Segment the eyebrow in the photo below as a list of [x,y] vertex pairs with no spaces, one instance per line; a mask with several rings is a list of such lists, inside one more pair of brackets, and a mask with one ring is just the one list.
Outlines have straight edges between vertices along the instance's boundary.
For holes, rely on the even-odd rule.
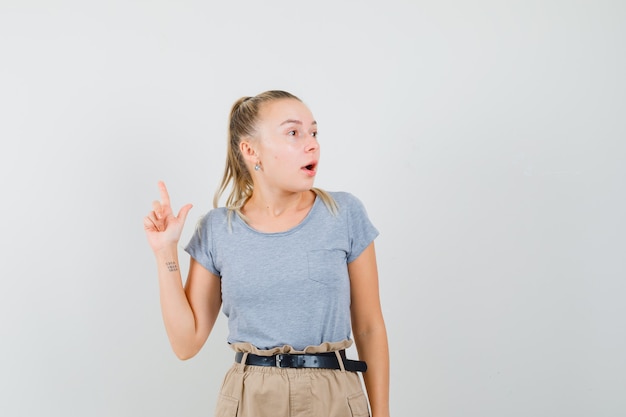
[[[291,123],[300,125],[304,124],[299,120],[293,119],[287,119],[280,124],[280,126]],[[314,121],[310,124],[313,125],[317,125],[317,123],[318,122]]]

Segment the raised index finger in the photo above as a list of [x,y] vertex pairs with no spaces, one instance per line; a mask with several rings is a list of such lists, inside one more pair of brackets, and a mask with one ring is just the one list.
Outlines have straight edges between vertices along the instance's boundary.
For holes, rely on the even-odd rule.
[[158,184],[160,190],[161,204],[163,206],[170,206],[170,200],[168,192],[166,187],[163,181],[159,181]]

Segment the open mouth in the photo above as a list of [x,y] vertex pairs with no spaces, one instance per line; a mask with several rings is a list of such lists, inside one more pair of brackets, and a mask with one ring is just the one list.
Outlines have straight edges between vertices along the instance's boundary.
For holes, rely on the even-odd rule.
[[316,163],[312,163],[308,165],[307,165],[302,168],[303,170],[311,172],[315,172],[316,168]]

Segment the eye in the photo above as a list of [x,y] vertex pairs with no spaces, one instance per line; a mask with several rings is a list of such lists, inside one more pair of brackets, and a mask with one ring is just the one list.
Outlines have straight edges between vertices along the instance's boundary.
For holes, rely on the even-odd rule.
[[297,134],[296,130],[292,130],[288,132],[288,135],[292,136],[296,136],[296,132]]
[[312,136],[316,138],[317,138],[318,134],[318,133],[319,132],[315,131],[311,133]]

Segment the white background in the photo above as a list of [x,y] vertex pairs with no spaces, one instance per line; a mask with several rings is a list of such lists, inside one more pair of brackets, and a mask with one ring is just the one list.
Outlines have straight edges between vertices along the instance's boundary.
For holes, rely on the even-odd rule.
[[194,222],[208,210],[223,169],[227,115],[235,99],[270,89],[285,89],[303,98],[319,122],[323,157],[317,182],[321,188],[350,191],[361,199],[381,234],[377,241],[382,298],[392,355],[391,405],[393,416],[620,416],[626,414],[626,239],[626,4],[622,1],[262,1],[0,1],[0,415],[6,416],[211,416],[223,374],[232,361],[223,317],[198,357],[179,362],[170,349],[161,320],[153,256],[143,236],[142,219],[158,195],[157,180],[167,181],[176,210],[185,202],[195,203],[181,242],[187,243]]

